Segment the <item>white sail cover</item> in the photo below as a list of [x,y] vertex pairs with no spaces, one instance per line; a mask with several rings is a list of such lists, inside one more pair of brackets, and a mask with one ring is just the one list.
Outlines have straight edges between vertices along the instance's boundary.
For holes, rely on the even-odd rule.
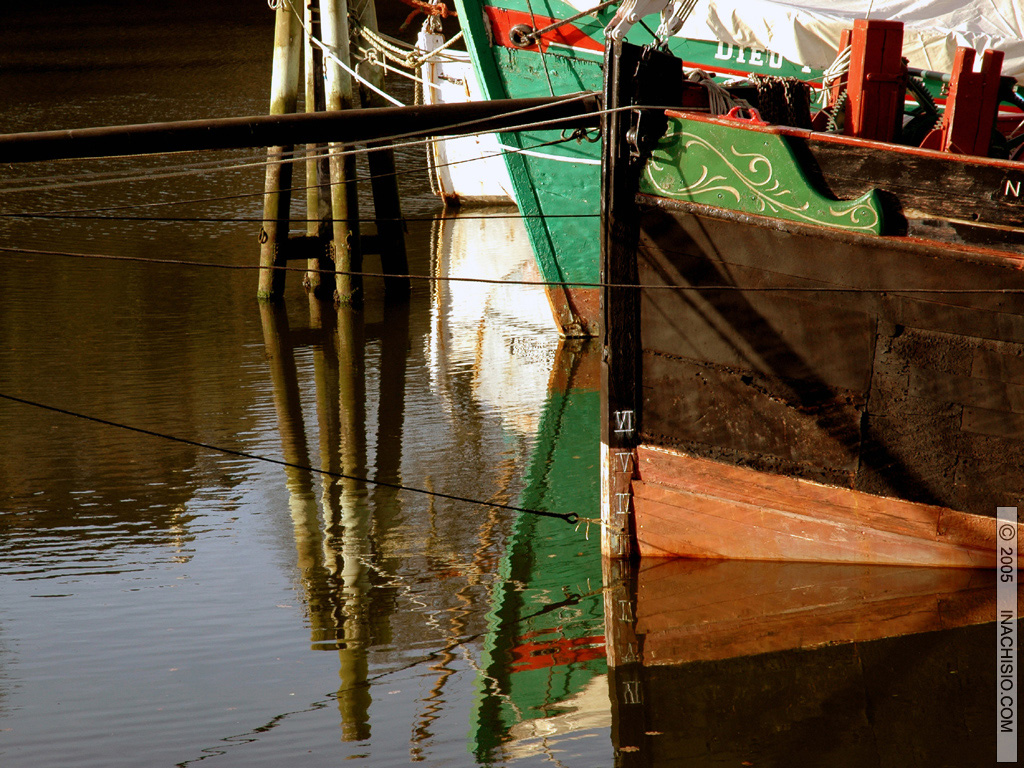
[[[957,46],[974,47],[979,55],[987,48],[1002,50],[1005,55],[1002,72],[1024,83],[1024,0],[709,0],[702,0],[681,32],[681,36],[706,38],[740,46],[771,50],[794,62],[819,69],[827,67],[835,58],[840,34],[858,18],[896,20],[904,22],[904,54],[912,67],[950,73]],[[704,25],[711,32],[709,36],[699,33]]]

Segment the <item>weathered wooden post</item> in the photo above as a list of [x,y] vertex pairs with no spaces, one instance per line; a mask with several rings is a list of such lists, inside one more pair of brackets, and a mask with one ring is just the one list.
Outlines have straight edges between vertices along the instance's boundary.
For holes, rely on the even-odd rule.
[[[332,251],[336,272],[336,302],[349,305],[356,299],[361,284],[348,273],[361,267],[358,247],[358,205],[355,182],[355,164],[353,155],[342,155],[346,145],[333,141],[329,144],[330,156],[331,199],[333,219],[333,238]],[[350,38],[346,0],[320,0],[322,38],[331,55],[325,57],[326,83],[326,109],[331,110],[348,109],[354,105],[352,77],[341,66],[340,62],[350,65]]]
[[[404,236],[405,226],[402,218],[400,200],[393,148],[383,147],[368,154],[377,230],[377,240],[383,273],[390,275],[408,275],[408,267]],[[355,16],[361,26],[374,33],[378,33],[378,27],[374,0],[356,0],[359,4]],[[400,299],[409,296],[409,278],[392,278],[385,278],[386,297]],[[383,69],[378,66],[369,66],[364,76],[375,88],[382,89],[384,82]],[[368,89],[361,89],[363,106],[386,106],[382,97]]]
[[[316,239],[321,245],[316,256],[308,259],[304,285],[312,297],[325,299],[324,290],[323,271],[331,268],[328,251],[331,234],[331,206],[329,184],[329,161],[324,151],[328,145],[320,143],[311,143],[307,145],[306,167],[307,203],[307,237]],[[321,51],[307,35],[304,48],[305,92],[305,109],[308,114],[322,112],[325,108],[324,71],[324,58]],[[315,4],[315,0],[307,0],[304,14],[306,28],[311,36],[320,37],[319,9]],[[329,292],[333,297],[333,284]]]
[[[292,162],[284,162],[285,154],[291,152],[291,147],[276,146],[268,148],[264,203],[264,217],[260,237],[261,248],[258,299],[269,300],[278,298],[283,294],[285,271],[276,268],[285,266],[291,194]],[[271,92],[270,114],[278,115],[296,112],[301,54],[302,30],[298,19],[291,11],[287,3],[281,1],[276,8],[276,19]]]
[[602,116],[602,281],[606,286],[602,294],[603,333],[602,394],[601,404],[602,552],[606,557],[629,559],[633,554],[634,529],[631,488],[639,423],[639,400],[636,389],[640,368],[639,347],[639,303],[636,258],[627,245],[636,241],[633,233],[636,223],[629,215],[623,215],[623,202],[631,200],[630,147],[625,138],[631,114],[615,110],[630,101],[631,75],[636,69],[635,61],[626,59],[634,50],[623,48],[623,43],[609,39],[606,43],[604,96],[609,112]]

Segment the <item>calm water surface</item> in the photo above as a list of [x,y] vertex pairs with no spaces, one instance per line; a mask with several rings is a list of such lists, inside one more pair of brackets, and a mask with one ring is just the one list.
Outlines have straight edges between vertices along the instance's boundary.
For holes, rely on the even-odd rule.
[[[741,652],[687,653],[641,669],[628,654],[687,633],[648,599],[657,589],[636,570],[602,574],[595,530],[448,497],[597,516],[598,353],[593,344],[559,341],[536,289],[463,283],[416,283],[408,305],[386,304],[380,286],[369,280],[363,312],[339,315],[309,302],[295,273],[279,308],[258,305],[255,271],[69,257],[67,252],[250,267],[257,261],[262,153],[243,152],[18,166],[0,170],[0,246],[25,250],[0,252],[0,393],[39,405],[0,399],[0,763],[6,766],[334,765],[350,757],[378,767],[421,762],[438,765],[989,765],[994,748],[988,656],[995,633],[984,625],[800,652],[759,640]],[[262,1],[204,4],[69,3],[5,11],[0,66],[1,132],[262,113],[268,100],[273,16]],[[398,152],[413,273],[514,279],[531,274],[522,225],[503,210],[441,222],[418,148]],[[776,593],[811,588],[790,572],[674,575],[672,594],[700,594],[723,582],[779,585]],[[936,603],[961,587],[937,576],[914,588]],[[614,638],[626,663],[609,673],[606,653]],[[354,481],[360,476],[433,492],[421,493]],[[193,174],[212,160],[226,169]],[[58,219],[10,215],[63,212]]]

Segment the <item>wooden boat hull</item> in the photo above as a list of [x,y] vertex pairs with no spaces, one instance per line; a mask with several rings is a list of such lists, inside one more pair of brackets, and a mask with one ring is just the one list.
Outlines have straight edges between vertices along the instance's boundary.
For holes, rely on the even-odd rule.
[[619,138],[606,151],[606,200],[606,273],[608,281],[641,287],[608,290],[605,442],[605,553],[700,557],[978,567],[996,565],[996,507],[1016,505],[1024,490],[1024,235],[1018,198],[1006,194],[1024,171],[1024,164],[963,157],[689,113],[669,114],[668,128],[644,168],[637,195],[615,188],[630,148]]
[[[1024,276],[1020,256],[965,252],[857,235],[835,241],[804,225],[774,226],[703,215],[647,199],[638,254],[640,284],[650,286],[641,298],[642,390],[641,440],[632,490],[640,554],[959,566],[994,566],[996,506],[1016,504],[1024,487]],[[941,289],[953,274],[962,293],[915,293],[912,288]],[[1017,286],[1019,295],[983,291]]]
[[[543,278],[550,283],[549,298],[555,320],[565,336],[598,336],[601,324],[599,282],[600,258],[600,146],[595,135],[574,138],[538,126],[515,134],[505,134],[501,140],[516,202],[520,208]],[[520,24],[536,30],[578,14],[577,9],[562,0],[455,0],[461,26],[484,99],[495,99],[568,94],[601,90],[605,27],[617,9],[610,7],[545,32],[539,45],[516,46],[510,32]],[[730,75],[752,72],[785,76],[814,76],[808,70],[762,50],[752,57],[750,50],[729,46],[727,56],[718,42],[677,38],[668,41],[673,51],[685,60],[710,71]],[[652,36],[639,24],[628,36],[639,44],[650,43]]]
[[[427,156],[434,189],[447,206],[509,205],[514,203],[513,190],[496,133],[435,140],[427,146]],[[483,100],[468,52],[447,49],[422,63],[417,74],[424,82],[422,96],[424,104],[457,103]],[[417,40],[417,49],[424,52],[439,49],[444,43],[444,36],[422,29]]]
[[993,518],[767,473],[644,445],[639,448],[638,477],[632,485],[638,548],[640,556],[684,555],[689,557],[755,560],[824,562],[976,568],[997,566],[997,521]]

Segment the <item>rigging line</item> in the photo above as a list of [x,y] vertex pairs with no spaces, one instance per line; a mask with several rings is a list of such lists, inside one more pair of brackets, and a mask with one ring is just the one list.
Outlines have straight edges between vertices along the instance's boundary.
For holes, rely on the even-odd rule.
[[[550,95],[554,97],[555,93],[549,71],[543,41],[538,40],[537,45],[541,58],[542,65],[549,89]],[[535,14],[533,10],[531,0],[526,0],[527,9],[529,11],[533,28],[537,28],[537,23]]]
[[[205,169],[188,169],[176,172],[158,173],[139,173],[135,176],[38,185],[20,188],[0,189],[0,194],[8,193],[49,191],[57,189],[71,188],[179,177],[194,175],[202,175],[216,171],[233,170],[290,163],[298,165],[307,160],[318,160],[357,154],[372,150],[353,150],[343,151],[319,150],[314,152],[296,150],[283,154],[282,159],[270,160],[265,158],[251,162]],[[435,168],[444,168],[466,163],[501,157],[507,152],[526,153],[546,147],[559,145],[576,139],[576,133],[566,137],[536,144],[525,148],[504,147],[499,151],[459,160],[452,160],[442,164],[422,165],[411,168],[398,169],[390,173],[355,177],[346,181],[328,182],[313,185],[293,186],[277,192],[298,192],[317,187],[395,177],[406,174],[428,172]],[[252,197],[268,194],[264,191],[242,195]],[[421,145],[422,141],[397,146],[402,147]],[[0,218],[21,215],[0,213]],[[201,199],[194,199],[199,202],[205,201]]]
[[[188,199],[177,201],[164,201],[89,208],[68,209],[55,211],[30,211],[10,213],[0,213],[0,218],[75,218],[70,214],[93,213],[150,207],[164,207],[262,197],[268,193],[264,190],[256,192]],[[430,164],[414,168],[397,171],[392,174],[371,174],[340,182],[329,182],[292,186],[277,192],[302,192],[310,189],[354,182],[363,182],[408,173],[430,172]],[[533,145],[525,149],[505,148],[499,153],[493,153],[476,158],[454,161],[433,166],[437,168],[453,166],[457,164],[498,157],[508,152],[518,153],[563,143],[573,140],[571,136],[562,139]],[[104,218],[130,220],[147,220],[147,217],[95,217]],[[245,221],[249,219],[238,218],[236,219],[207,219],[213,221]],[[298,223],[310,220],[290,218],[290,221]],[[300,162],[303,157],[283,162]],[[35,187],[32,191],[48,189],[45,187]],[[264,216],[253,221],[265,221]],[[555,214],[551,216],[557,218],[563,216]],[[203,220],[200,216],[194,220]],[[180,220],[192,220],[187,217]],[[582,214],[589,216],[598,214]]]
[[257,264],[229,264],[104,254],[67,252],[21,247],[0,246],[0,252],[43,255],[102,260],[135,262],[179,266],[215,268],[229,270],[255,270],[266,269],[307,273],[317,272],[323,275],[339,274],[362,277],[417,280],[436,283],[455,282],[542,287],[574,287],[608,289],[691,291],[739,291],[753,293],[785,293],[888,294],[908,293],[928,295],[1013,295],[1024,294],[1024,288],[941,288],[887,287],[867,288],[832,286],[749,286],[722,284],[718,285],[626,284],[599,282],[494,279],[410,274],[396,274],[328,269],[310,269],[306,267],[271,266],[267,267]]
[[[378,137],[373,140],[375,145],[390,144],[392,149],[409,148],[441,140],[436,134],[425,136],[426,129]],[[339,145],[350,149],[329,151],[327,156],[343,156],[364,154],[378,150],[380,146],[369,147],[360,145],[367,142],[335,142]],[[508,131],[518,131],[542,129],[547,126],[564,122],[564,118],[553,118],[548,120],[530,122],[509,126]],[[464,129],[492,120],[492,117],[482,117],[467,121],[453,123],[445,127],[453,130]],[[539,110],[549,109],[549,104],[515,110],[505,113],[504,117],[519,116],[526,116]],[[251,165],[271,164],[269,162],[298,162],[305,157],[300,150],[293,150],[285,160],[256,162]],[[455,133],[443,138],[457,139],[480,135],[480,132],[468,130],[462,133]],[[570,103],[588,98],[593,95],[585,92],[565,99],[562,103]],[[130,157],[151,157],[157,155],[177,154],[174,152],[154,152]],[[32,191],[45,191],[47,187],[32,187]],[[414,137],[425,137],[413,140],[398,142],[402,139],[410,139]],[[602,114],[600,110],[592,113],[596,117]],[[152,176],[140,174],[139,178],[144,179]],[[96,159],[98,158],[76,158],[80,160]],[[9,189],[4,191],[22,191]],[[247,167],[243,164],[238,167]]]
[[161,172],[135,170],[133,175],[52,183],[10,188],[0,188],[0,194],[38,192],[72,188],[74,189],[112,184],[166,179],[208,174],[221,171],[234,171],[248,168],[293,163],[297,164],[306,159],[317,159],[325,155],[312,153],[308,155],[289,153],[289,156],[273,160],[265,159],[216,167],[200,168],[185,168],[178,170],[169,170]]
[[[462,133],[454,133],[440,136],[435,133],[424,136],[429,130],[425,129],[373,138],[374,146],[361,146],[367,141],[335,142],[335,144],[355,148],[344,150],[329,150],[325,156],[335,154],[339,156],[364,154],[379,150],[381,142],[393,149],[400,150],[451,139],[458,139],[484,135],[496,132],[484,130],[478,131],[467,130]],[[531,130],[554,130],[551,125],[562,123],[568,118],[552,118],[548,120],[518,124],[504,128],[501,132],[517,132]],[[205,150],[180,150],[158,151],[126,155],[118,155],[116,159],[145,158],[212,151],[233,151],[229,149]],[[260,165],[288,162],[297,163],[314,155],[306,149],[293,149],[282,154],[285,159],[272,161],[264,160],[253,164]],[[589,114],[594,118],[622,111],[664,110],[665,106],[628,105],[616,108],[596,110]],[[465,128],[494,119],[492,115],[445,126],[450,129]],[[503,116],[524,115],[547,108],[551,105],[541,105],[508,112]],[[101,157],[55,158],[50,161],[63,163],[105,159]],[[594,94],[582,92],[561,100],[563,104],[585,99]],[[47,187],[39,186],[31,189],[45,192]],[[399,143],[398,139],[411,139],[418,136],[424,137]],[[224,166],[228,168],[247,167],[241,164]],[[50,175],[49,177],[28,177],[32,179],[58,178]],[[687,111],[701,112],[706,110],[692,108]],[[226,161],[207,161],[209,165]],[[5,183],[15,183],[22,180],[12,180]],[[204,164],[195,164],[191,167],[198,167]],[[255,158],[263,155],[248,155]],[[147,177],[139,175],[140,180]]]
[[[68,180],[91,180],[121,176],[129,173],[138,174],[140,169],[135,165],[134,167],[102,172],[83,172],[75,174],[26,176],[20,178],[0,179],[0,188],[17,184],[24,184],[33,182],[50,181],[58,178]],[[246,153],[243,157],[238,157],[187,163],[176,163],[172,165],[157,166],[145,170],[151,171],[161,171],[208,167],[212,168],[225,165],[230,168],[245,160],[252,160],[265,159],[265,152],[258,153]],[[136,155],[134,156],[118,156],[120,158],[138,159],[154,155]],[[180,154],[198,154],[208,150],[191,150]],[[238,150],[219,150],[229,152]],[[77,158],[83,160],[88,160],[88,158]],[[288,156],[292,153],[282,153]],[[106,162],[115,158],[109,158]]]
[[[164,201],[89,208],[67,209],[53,213],[82,213],[180,205],[202,202],[215,202],[265,196],[266,190],[257,192],[189,199],[184,201]],[[392,148],[398,150],[435,143],[447,139],[456,139],[482,135],[479,131],[439,137],[435,135],[415,140],[391,144]],[[617,108],[597,110],[591,114],[595,117],[622,111],[664,110],[664,107],[640,105],[632,105]],[[562,117],[544,121],[538,121],[510,127],[508,131],[541,130],[551,125],[563,122]],[[379,150],[379,146],[328,152],[318,157],[335,155],[339,156],[364,154]],[[559,139],[526,148],[505,147],[502,152],[525,152],[531,149],[559,143]],[[410,137],[424,132],[421,131],[381,138],[377,141],[387,142],[393,139]],[[297,155],[277,162],[300,163],[307,155]],[[480,118],[475,120],[449,126],[454,128],[463,127],[491,118]],[[507,113],[511,115],[530,112],[544,107],[534,107]],[[288,188],[290,192],[308,190],[314,184]],[[573,101],[586,98],[591,94],[583,93],[565,101]],[[33,187],[31,191],[46,191],[46,186]],[[357,146],[356,142],[346,144],[341,142],[341,146]],[[267,165],[272,161],[263,161],[254,165]],[[451,162],[471,162],[474,158]],[[352,181],[366,180],[366,176]],[[572,140],[571,136],[560,141]]]
[[574,525],[580,519],[576,512],[558,513],[481,500],[389,482],[351,475],[233,449],[227,448],[109,420],[14,396],[0,392],[2,399],[99,424],[229,455],[319,474],[336,479],[345,479],[397,490],[422,494],[470,504],[560,519]]
[[[70,178],[74,180],[49,183],[40,183],[29,186],[0,188],[0,194],[27,192],[49,191],[57,189],[85,187],[116,183],[126,183],[204,174],[222,171],[234,171],[248,168],[300,163],[305,160],[327,158],[331,153],[327,150],[295,149],[282,153],[279,159],[270,160],[264,155],[246,155],[247,160],[223,160],[204,163],[169,165],[153,168],[135,168],[101,174],[76,174]],[[63,177],[50,175],[11,180],[6,183],[46,182]],[[338,154],[357,154],[355,150]]]
[[[241,217],[213,217],[107,216],[85,215],[47,214],[42,213],[6,214],[0,213],[0,218],[23,219],[44,219],[80,221],[150,222],[161,223],[261,223],[268,220],[263,216]],[[388,222],[402,222],[415,223],[439,221],[477,220],[544,219],[598,218],[600,214],[596,213],[562,214],[463,214],[453,216],[435,215],[388,217],[369,216],[346,219],[350,222],[357,221],[361,223]],[[290,218],[290,223],[298,225],[323,221],[319,218]],[[510,202],[507,207],[515,207]]]
[[541,29],[533,31],[526,36],[537,42],[544,33],[554,30],[564,25],[569,24],[585,16],[594,15],[612,5],[619,3],[621,0],[606,0],[591,8],[583,11],[564,19],[559,20]]

